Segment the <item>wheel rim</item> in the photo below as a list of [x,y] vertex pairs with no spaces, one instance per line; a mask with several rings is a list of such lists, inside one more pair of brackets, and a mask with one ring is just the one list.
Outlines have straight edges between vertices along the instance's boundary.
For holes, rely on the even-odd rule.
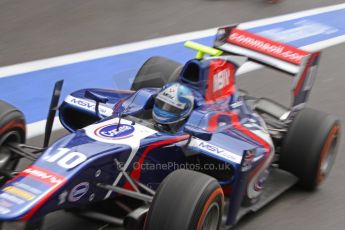
[[334,163],[336,155],[337,144],[338,140],[338,136],[339,126],[337,125],[338,126],[334,126],[328,136],[322,149],[317,177],[317,184],[319,185],[323,182],[330,172]]
[[217,202],[213,202],[209,207],[207,211],[204,219],[201,224],[201,230],[210,230],[217,229],[219,220],[220,212],[220,208],[218,203]]
[[21,142],[21,138],[19,133],[18,132],[13,130],[13,131],[8,132],[6,133],[1,137],[0,138],[0,146],[4,146],[5,147],[7,143],[19,143]]
[[[4,134],[0,139],[0,150],[3,149],[4,149],[8,150],[8,149],[7,145],[10,143],[20,143],[21,141],[21,137],[19,133],[17,131],[13,130]],[[11,160],[11,154],[9,150],[8,152],[8,154],[4,153],[7,151],[1,151],[0,154],[0,165],[2,169],[9,169],[13,170],[16,166],[17,165],[17,161],[10,162]]]
[[322,164],[321,169],[323,175],[328,175],[329,171],[330,173],[330,169],[331,169],[335,159],[335,151],[337,142],[337,138],[336,138],[333,140],[328,153],[326,158]]

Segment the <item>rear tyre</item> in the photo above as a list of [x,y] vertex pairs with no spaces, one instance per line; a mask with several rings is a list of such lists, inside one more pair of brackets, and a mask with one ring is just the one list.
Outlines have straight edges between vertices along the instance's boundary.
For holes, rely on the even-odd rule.
[[131,89],[132,90],[136,91],[142,88],[152,87],[159,88],[163,87],[166,83],[171,82],[178,80],[178,77],[181,70],[181,64],[179,63],[163,57],[151,57],[144,63],[138,72],[132,84]]
[[[25,137],[26,133],[25,126],[25,122],[23,114],[17,109],[11,105],[3,101],[0,101],[0,171],[5,173],[8,172],[12,172],[16,167],[20,158],[17,155],[12,153],[8,147],[9,145],[14,143],[16,144],[25,142]],[[7,180],[9,179],[5,177],[0,177],[0,186],[4,184]]]
[[221,221],[223,204],[224,200],[223,190],[215,179],[207,175],[198,172],[186,170],[177,170],[172,173],[160,184],[148,213],[145,225],[145,230],[158,230],[162,229],[169,230],[196,230],[214,230],[219,229]]
[[300,186],[311,191],[321,185],[330,172],[335,160],[340,133],[341,126],[339,120],[332,116],[316,110],[310,109],[304,109],[298,113],[290,126],[287,134],[284,140],[280,160],[280,167],[294,174],[299,178]]

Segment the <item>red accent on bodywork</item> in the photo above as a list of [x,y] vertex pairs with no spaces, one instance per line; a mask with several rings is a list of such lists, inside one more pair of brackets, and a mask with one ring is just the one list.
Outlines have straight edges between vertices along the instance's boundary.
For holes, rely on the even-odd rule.
[[241,125],[238,115],[235,113],[231,113],[231,117],[233,118],[233,123],[234,127],[244,133],[248,136],[253,139],[259,143],[265,148],[266,152],[265,156],[264,157],[265,160],[262,160],[260,164],[250,173],[249,178],[251,178],[260,170],[262,166],[266,161],[268,159],[271,152],[271,147],[267,142],[257,135],[248,129]]
[[234,93],[235,89],[235,74],[236,66],[232,63],[222,59],[216,59],[210,61],[209,67],[208,80],[208,85],[206,90],[205,97],[206,101],[211,101],[219,99],[225,97],[230,96]]
[[113,111],[116,111],[123,103],[123,102],[127,100],[131,95],[128,97],[126,97],[122,99],[114,106]]
[[[134,181],[139,181],[140,179],[141,172],[142,166],[147,155],[150,151],[154,149],[162,146],[171,144],[185,140],[189,139],[189,135],[185,135],[183,136],[182,136],[174,138],[161,141],[150,144],[144,151],[140,157],[135,168],[133,170],[130,175],[132,179],[136,180]],[[133,190],[133,189],[129,182],[126,182],[124,186],[125,189]]]
[[257,135],[245,127],[240,123],[238,115],[234,112],[231,112],[230,115],[232,117],[232,121],[235,128],[246,134],[248,136],[261,144],[267,151],[268,152],[270,152],[271,147],[270,146],[267,142]]
[[[39,181],[47,184],[51,186],[55,186],[60,184],[66,179],[62,176],[45,169],[35,166],[30,166],[21,172],[17,177],[29,177]],[[41,176],[39,175],[40,173],[41,175]],[[44,175],[45,173],[45,177]]]
[[310,54],[309,52],[299,49],[289,45],[274,41],[258,35],[251,33],[247,31],[236,29],[232,29],[230,36],[227,38],[227,42],[252,50],[274,57],[284,61],[298,65],[302,63],[302,58]]
[[246,135],[257,142],[265,148],[266,152],[265,157],[264,155],[265,160],[262,161],[256,168],[256,169],[251,172],[250,177],[250,178],[254,176],[260,169],[261,167],[267,159],[271,151],[271,146],[267,142],[257,135],[245,127],[241,124],[237,113],[233,112],[225,112],[217,114],[216,115],[210,118],[208,129],[210,131],[215,131],[218,127],[218,117],[222,115],[227,115],[230,117],[233,127]]
[[[22,221],[26,221],[30,219],[37,211],[43,204],[45,204],[56,191],[61,188],[66,181],[65,178],[57,174],[45,169],[35,166],[30,166],[25,170],[15,177],[14,179],[20,177],[29,177],[36,180],[47,184],[51,186],[51,187],[41,199],[36,203],[34,207],[30,209],[28,213],[24,215],[25,216],[21,218]],[[46,175],[50,175],[54,177],[56,180],[48,180],[47,178],[43,178],[34,174],[30,173],[29,169],[30,170],[36,170],[34,171],[45,173]]]
[[217,130],[218,126],[218,120],[220,116],[228,116],[231,121],[232,121],[232,117],[230,115],[231,112],[221,112],[216,114],[210,118],[207,130],[211,132],[213,132]]

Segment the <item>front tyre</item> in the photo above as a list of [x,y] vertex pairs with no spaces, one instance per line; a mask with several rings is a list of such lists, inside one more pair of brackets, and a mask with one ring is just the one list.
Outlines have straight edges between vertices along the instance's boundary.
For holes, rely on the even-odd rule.
[[222,211],[224,200],[223,190],[215,179],[207,175],[198,172],[186,170],[176,170],[164,179],[157,191],[151,206],[146,220],[145,227],[146,230],[159,230],[163,229],[168,230],[196,230],[214,230],[219,229],[222,216]]
[[11,144],[17,144],[25,142],[25,137],[26,133],[24,115],[17,109],[11,105],[3,101],[0,101],[0,171],[2,172],[0,178],[0,186],[4,184],[9,178],[9,176],[4,176],[5,174],[9,174],[14,171],[18,163],[19,158],[16,154],[12,153],[8,147]]
[[[26,125],[23,113],[19,110],[6,102],[0,100],[0,187],[4,185],[11,177],[13,172],[16,168],[21,157],[11,150],[9,146],[14,145],[25,143],[26,135]],[[13,225],[13,223],[8,223],[0,222],[0,229],[13,229],[34,230],[38,230],[42,229],[43,218],[42,220],[31,221],[22,223],[18,225]]]
[[284,141],[280,158],[280,167],[294,174],[299,178],[300,186],[309,190],[312,190],[321,185],[330,172],[335,160],[340,133],[341,126],[339,120],[333,116],[313,109],[304,109],[298,113],[290,126]]

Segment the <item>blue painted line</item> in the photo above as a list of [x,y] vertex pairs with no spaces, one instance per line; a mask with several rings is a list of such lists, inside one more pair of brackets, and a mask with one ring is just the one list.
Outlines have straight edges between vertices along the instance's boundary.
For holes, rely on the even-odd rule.
[[[175,43],[177,44],[168,45],[99,59],[52,68],[13,76],[0,79],[0,98],[13,104],[23,111],[26,116],[28,124],[45,119],[54,83],[58,80],[63,79],[65,80],[62,96],[64,97],[77,89],[90,87],[101,88],[128,89],[137,71],[145,60],[152,56],[165,56],[182,63],[194,57],[195,52],[183,47],[183,43]],[[249,29],[249,31],[267,36],[273,39],[280,40],[292,45],[299,47],[311,44],[340,36],[345,35],[345,9],[333,11],[272,24]],[[211,45],[213,41],[213,36],[195,40],[206,45]]]
[[[183,63],[195,56],[195,52],[184,47],[182,42],[176,44],[163,46],[115,56],[84,62],[38,71],[28,73],[0,79],[0,98],[14,105],[24,112],[28,123],[39,121],[46,118],[47,112],[54,83],[60,79],[64,79],[64,85],[62,93],[62,98],[66,96],[70,93],[81,88],[101,88],[128,89],[136,73],[140,67],[149,57],[156,56],[164,56]],[[211,45],[214,39],[212,37],[195,40],[206,45]]]

